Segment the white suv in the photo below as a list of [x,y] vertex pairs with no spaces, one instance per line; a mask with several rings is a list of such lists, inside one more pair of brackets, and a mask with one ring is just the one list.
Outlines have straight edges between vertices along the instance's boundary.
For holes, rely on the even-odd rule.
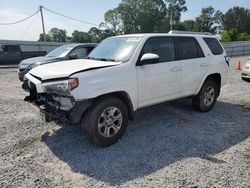
[[32,102],[39,106],[47,121],[51,121],[65,117],[72,123],[76,124],[80,123],[81,127],[87,134],[92,142],[101,146],[108,146],[118,141],[122,136],[126,129],[128,121],[133,119],[134,112],[142,108],[172,100],[191,96],[194,108],[202,112],[210,111],[214,106],[219,95],[221,86],[225,84],[228,70],[228,64],[225,51],[217,38],[211,35],[203,34],[180,34],[180,32],[172,32],[168,34],[137,34],[112,37],[105,40],[97,47],[93,50],[87,59],[82,59],[44,65],[31,70],[25,77],[28,81],[30,96],[26,97],[26,101]]

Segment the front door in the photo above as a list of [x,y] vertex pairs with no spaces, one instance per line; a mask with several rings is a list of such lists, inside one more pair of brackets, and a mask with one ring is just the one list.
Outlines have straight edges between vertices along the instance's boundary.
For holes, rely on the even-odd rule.
[[171,37],[152,37],[147,40],[143,48],[139,58],[141,58],[143,54],[150,53],[159,55],[160,59],[159,63],[152,64],[148,64],[144,65],[139,62],[137,64],[138,90],[138,104],[139,108],[150,105],[155,104],[171,99],[179,97],[180,85],[181,67],[179,61],[175,61],[175,54],[174,39]]

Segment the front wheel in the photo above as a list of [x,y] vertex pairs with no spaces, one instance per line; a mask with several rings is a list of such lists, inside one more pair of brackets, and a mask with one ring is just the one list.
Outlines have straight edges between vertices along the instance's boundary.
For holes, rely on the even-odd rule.
[[194,96],[192,101],[193,107],[197,110],[201,112],[207,112],[211,110],[214,106],[217,100],[217,99],[219,92],[219,88],[215,81],[211,80],[207,80],[203,85],[198,95]]
[[89,138],[91,142],[97,145],[104,147],[109,146],[117,142],[121,138],[125,131],[127,126],[128,120],[128,110],[125,104],[119,98],[113,97],[107,97],[109,98],[104,98],[95,102],[94,104],[87,112],[84,116],[81,125],[82,128]]

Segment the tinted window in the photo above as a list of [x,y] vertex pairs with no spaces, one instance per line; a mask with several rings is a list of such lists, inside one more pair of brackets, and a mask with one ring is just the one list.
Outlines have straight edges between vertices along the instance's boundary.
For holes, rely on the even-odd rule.
[[20,50],[19,46],[15,45],[7,45],[2,47],[4,51],[9,52],[19,52]]
[[177,47],[178,60],[190,59],[204,57],[203,53],[200,46],[196,40],[195,38],[191,37],[176,37],[176,49]]
[[175,60],[175,56],[174,43],[173,38],[169,37],[155,37],[148,39],[148,40],[145,44],[142,51],[142,55],[148,53],[153,53],[159,55],[160,59],[160,62],[164,62],[173,61]]
[[92,50],[96,47],[88,47],[88,55]]
[[206,43],[213,54],[214,55],[221,55],[223,53],[223,49],[220,44],[216,38],[203,38]]
[[71,54],[73,54],[77,55],[77,58],[83,58],[87,56],[88,54],[88,49],[84,47],[80,47],[78,48],[77,48],[73,50],[72,50]]

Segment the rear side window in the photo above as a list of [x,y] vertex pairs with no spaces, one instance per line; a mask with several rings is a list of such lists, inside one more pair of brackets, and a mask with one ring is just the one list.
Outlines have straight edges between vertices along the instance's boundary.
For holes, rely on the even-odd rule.
[[220,44],[216,38],[203,38],[206,43],[213,54],[214,55],[219,55],[223,54],[223,49]]
[[19,52],[20,51],[19,48],[20,50],[19,46],[15,45],[11,45],[7,46],[8,48],[8,50],[6,51],[13,52]]
[[160,59],[160,62],[164,62],[173,61],[175,60],[175,53],[174,42],[173,38],[169,37],[153,37],[149,39],[148,39],[143,48],[141,56],[144,54],[149,53],[153,53],[159,55]]
[[71,54],[73,54],[77,55],[77,58],[83,58],[87,56],[88,54],[88,49],[85,47],[79,47],[77,48],[73,50],[72,50]]
[[191,59],[204,57],[204,55],[200,46],[196,40],[195,38],[191,37],[175,37],[176,45],[178,60],[180,60]]

